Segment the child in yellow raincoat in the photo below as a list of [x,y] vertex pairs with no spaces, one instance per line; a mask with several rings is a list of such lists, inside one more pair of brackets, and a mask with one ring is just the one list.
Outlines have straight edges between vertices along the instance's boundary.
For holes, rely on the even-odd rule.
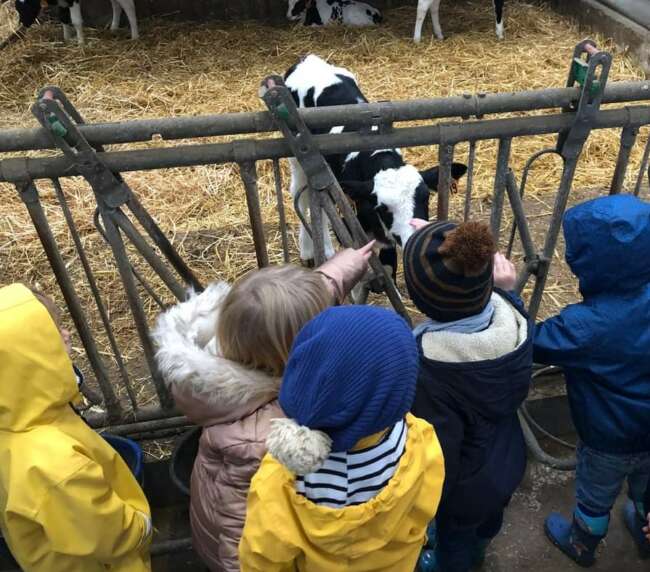
[[150,570],[148,550],[151,529],[150,510],[144,494],[122,458],[76,414],[70,405],[79,395],[73,366],[66,351],[65,333],[60,331],[52,313],[28,288],[20,284],[0,288],[0,529],[14,557],[24,572],[138,572]]
[[239,551],[242,572],[380,572],[413,572],[425,540],[427,525],[437,511],[444,477],[444,460],[433,426],[408,414],[414,398],[418,368],[418,349],[410,330],[402,318],[388,310],[366,306],[346,306],[327,309],[305,325],[293,343],[279,395],[279,403],[288,419],[273,419],[267,440],[268,452],[252,482],[248,498],[246,520]]

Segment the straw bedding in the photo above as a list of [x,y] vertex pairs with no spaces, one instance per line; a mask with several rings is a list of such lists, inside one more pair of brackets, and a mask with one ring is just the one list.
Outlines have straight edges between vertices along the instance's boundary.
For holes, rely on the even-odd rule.
[[[476,1],[442,2],[441,19],[447,39],[442,42],[430,39],[430,22],[422,45],[414,45],[411,40],[416,5],[387,11],[385,25],[375,29],[307,29],[288,25],[275,27],[252,21],[240,23],[180,23],[160,18],[142,22],[142,40],[131,42],[125,32],[116,38],[105,30],[88,30],[86,47],[63,43],[59,25],[34,26],[23,41],[17,42],[0,53],[0,128],[36,125],[28,110],[38,89],[47,84],[60,85],[88,121],[112,121],[161,116],[259,110],[263,107],[256,90],[263,76],[284,71],[300,56],[312,51],[354,71],[369,100],[423,98],[481,91],[498,92],[564,86],[573,46],[582,38],[576,27],[543,6],[513,1],[507,5],[505,42],[498,42],[494,35],[491,3]],[[236,166],[224,165],[125,174],[129,184],[203,280],[232,280],[256,266],[244,195]],[[106,301],[116,334],[128,360],[139,360],[141,352],[114,264],[92,225],[93,198],[82,179],[64,181],[66,193]],[[60,301],[60,294],[27,214],[14,188],[0,184],[4,209],[0,218],[0,263],[3,284],[22,279],[37,283]],[[578,167],[575,188],[606,188],[613,172],[618,146],[617,132],[594,132]],[[55,235],[93,323],[98,324],[74,247],[49,184],[42,183],[41,195]],[[282,261],[271,164],[259,164],[259,190],[272,263]],[[493,182],[496,142],[483,142],[477,148],[474,212],[487,215]],[[527,194],[548,212],[559,180],[560,161],[548,157],[540,162],[529,180]],[[551,312],[574,296],[574,285],[564,273],[551,279],[543,312]],[[552,137],[521,138],[513,142],[511,165],[518,174],[529,155],[553,143]],[[643,79],[642,71],[624,53],[616,53],[609,80]],[[437,148],[406,149],[406,159],[422,169],[436,163]],[[7,3],[0,8],[0,42],[17,23]],[[631,166],[638,166],[642,147],[638,143],[632,153]],[[452,210],[459,213],[463,192],[452,198]],[[145,296],[148,316],[156,315],[158,307]],[[152,283],[168,303],[171,297],[155,279]],[[455,160],[466,160],[466,147],[458,146]],[[296,233],[291,233],[293,258],[297,260]],[[290,221],[295,222],[289,198],[284,197]],[[614,49],[604,38],[595,37],[599,45]],[[99,336],[102,353],[109,350],[105,339]],[[142,389],[143,402],[151,398],[151,391]],[[289,174],[283,161],[285,187]],[[648,132],[642,131],[639,141],[645,142]]]

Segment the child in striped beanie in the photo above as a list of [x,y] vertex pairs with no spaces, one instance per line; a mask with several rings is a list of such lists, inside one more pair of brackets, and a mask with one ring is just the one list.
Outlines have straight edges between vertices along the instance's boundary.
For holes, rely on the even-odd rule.
[[434,551],[422,554],[428,570],[444,572],[465,572],[482,562],[488,544],[498,533],[502,524],[504,508],[523,477],[526,464],[526,449],[516,411],[527,394],[532,371],[532,326],[517,297],[499,288],[514,286],[514,267],[496,249],[489,227],[479,222],[456,223],[444,221],[421,226],[404,247],[404,275],[410,298],[427,319],[413,331],[420,349],[420,369],[412,412],[434,425],[444,453],[446,475],[442,498],[436,519],[437,539]]
[[427,525],[435,513],[441,493],[444,464],[436,435],[430,424],[409,414],[415,391],[418,368],[418,353],[414,338],[404,320],[392,311],[364,306],[331,307],[312,319],[296,336],[285,371],[278,401],[288,419],[274,419],[267,441],[268,453],[252,482],[248,498],[246,522],[239,549],[242,572],[269,572],[289,570],[328,572],[363,570],[413,572],[424,542]]

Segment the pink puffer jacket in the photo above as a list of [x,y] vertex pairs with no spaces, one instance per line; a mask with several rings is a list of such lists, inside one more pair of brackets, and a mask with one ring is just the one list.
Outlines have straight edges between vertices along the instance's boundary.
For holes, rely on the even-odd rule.
[[251,480],[266,452],[265,440],[270,428],[270,419],[284,416],[276,401],[280,378],[273,378],[220,357],[214,336],[220,305],[229,288],[226,283],[211,284],[204,292],[172,308],[159,317],[152,335],[158,347],[157,359],[161,372],[172,390],[177,406],[191,421],[204,428],[192,474],[190,512],[194,547],[211,571],[239,572],[238,546],[245,519],[246,499]]

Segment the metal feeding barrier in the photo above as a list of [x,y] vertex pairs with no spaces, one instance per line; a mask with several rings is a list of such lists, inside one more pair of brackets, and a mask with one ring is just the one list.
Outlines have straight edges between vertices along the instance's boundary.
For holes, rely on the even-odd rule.
[[[202,285],[121,176],[122,172],[179,167],[236,163],[243,183],[258,267],[270,263],[258,192],[258,161],[272,160],[284,261],[290,260],[279,159],[295,156],[309,180],[311,208],[307,224],[314,239],[317,263],[325,259],[321,229],[326,215],[343,246],[359,246],[367,239],[349,203],[325,160],[328,154],[437,144],[440,170],[437,198],[437,219],[448,218],[452,162],[456,145],[469,142],[467,190],[464,217],[471,217],[472,191],[477,142],[498,139],[498,148],[490,224],[497,240],[501,232],[506,195],[515,221],[507,250],[509,254],[517,234],[524,250],[524,265],[516,286],[520,292],[531,277],[535,282],[528,309],[534,317],[539,307],[581,151],[592,129],[621,129],[620,149],[609,192],[621,193],[630,155],[640,127],[650,125],[650,81],[606,83],[612,57],[587,40],[576,46],[566,87],[504,94],[483,94],[413,101],[388,102],[299,110],[278,76],[265,78],[261,95],[269,111],[96,124],[88,124],[60,90],[51,86],[41,91],[32,110],[42,128],[0,130],[0,181],[14,184],[29,213],[76,326],[101,393],[105,413],[88,416],[93,427],[111,426],[111,432],[152,439],[178,433],[189,421],[175,410],[173,401],[157,369],[141,292],[146,292],[162,309],[165,303],[133,263],[134,252],[141,256],[176,300],[183,300],[188,286],[200,291]],[[94,224],[113,254],[157,399],[156,405],[140,405],[106,308],[105,294],[101,291],[66,199],[65,178],[82,175],[90,187],[96,204]],[[114,368],[107,367],[70,272],[43,209],[38,185],[43,179],[51,181],[110,347]],[[549,227],[543,245],[535,245],[522,201],[533,162],[548,153],[562,158],[563,168]],[[512,141],[517,137],[557,133],[556,145],[532,155],[519,178],[509,166]],[[197,143],[147,149],[105,150],[104,145],[146,142],[156,137],[165,141],[245,134],[251,137],[213,143]],[[373,288],[385,292],[392,306],[408,319],[399,292],[375,256],[370,261]],[[542,452],[523,412],[522,422],[531,450],[543,461],[559,467],[571,467],[572,460],[556,459]],[[633,193],[639,194],[650,158],[650,141],[646,146]],[[41,156],[14,156],[20,151],[59,149],[60,154]],[[312,129],[327,130],[341,124],[358,131],[312,135]],[[447,121],[395,128],[396,122],[443,120]],[[523,116],[491,119],[484,116],[521,111]],[[601,103],[628,103],[626,107],[602,110]],[[523,112],[559,109],[559,113],[540,116]],[[255,139],[254,135],[280,131],[281,137]],[[124,386],[126,399],[118,398],[117,384]],[[628,105],[645,99],[646,105]],[[2,153],[13,153],[2,160]]]

